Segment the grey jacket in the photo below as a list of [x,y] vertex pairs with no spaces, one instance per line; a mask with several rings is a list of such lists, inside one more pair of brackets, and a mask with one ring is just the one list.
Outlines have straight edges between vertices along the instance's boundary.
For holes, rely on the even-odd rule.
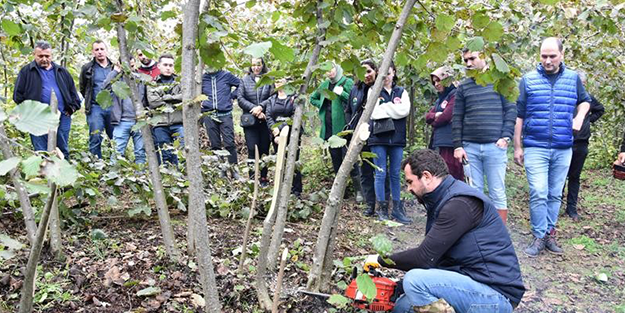
[[[136,120],[136,110],[131,98],[121,99],[112,91],[112,85],[113,81],[120,73],[113,69],[108,75],[105,80],[103,84],[105,89],[111,91],[112,100],[111,115],[111,124],[115,126],[119,124],[123,116],[128,116],[132,115],[134,120]],[[143,105],[145,102],[145,86],[137,80],[136,80],[139,97]],[[128,112],[131,111],[131,114]]]
[[[161,74],[154,81],[160,86],[146,86],[146,92],[148,107],[153,111],[153,117],[162,116],[162,120],[155,126],[169,126],[183,123],[182,108],[180,107],[176,108],[175,104],[182,102],[182,90],[180,84],[176,82],[172,83],[165,83]],[[163,110],[155,110],[164,106]]]

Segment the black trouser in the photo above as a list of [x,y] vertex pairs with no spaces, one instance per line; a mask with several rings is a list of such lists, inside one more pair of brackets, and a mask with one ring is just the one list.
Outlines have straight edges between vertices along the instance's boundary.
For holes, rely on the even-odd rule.
[[228,162],[232,164],[237,164],[237,153],[234,138],[234,128],[232,115],[218,117],[214,116],[203,116],[203,122],[207,131],[212,150],[222,150],[222,138],[224,149],[231,153],[228,157]]
[[[255,159],[255,151],[254,147],[257,146],[259,151],[259,155],[262,160],[262,156],[269,154],[269,150],[271,139],[269,130],[266,122],[263,121],[257,125],[249,127],[244,128],[245,139],[248,152],[248,163],[250,164],[250,168],[249,175],[250,179],[254,179],[254,168],[253,164]],[[266,179],[267,177],[267,172],[268,170],[266,166],[263,166],[260,171],[260,177]]]
[[[339,148],[329,148],[329,150],[332,162],[334,173],[337,174],[339,170],[347,151],[347,145]],[[356,163],[350,172],[350,176],[354,185],[354,189],[357,191],[361,190],[360,181],[360,170]]]
[[568,184],[567,205],[566,212],[571,215],[577,214],[577,207],[578,197],[580,186],[580,178],[584,163],[586,158],[588,154],[588,142],[575,142],[572,149],[573,151],[570,167],[568,173]]
[[[363,160],[362,164],[360,168],[360,178],[362,189],[367,205],[371,207],[375,205],[376,200],[374,184],[374,168],[367,162]],[[390,198],[390,176],[388,170],[385,181],[385,198],[388,202]],[[365,145],[362,150],[362,152],[371,152],[369,146]],[[368,161],[373,162],[372,159]]]

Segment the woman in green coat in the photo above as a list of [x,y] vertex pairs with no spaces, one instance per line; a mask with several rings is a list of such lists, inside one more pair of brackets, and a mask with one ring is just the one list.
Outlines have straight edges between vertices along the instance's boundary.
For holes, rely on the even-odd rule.
[[[353,86],[353,79],[343,76],[343,70],[338,64],[334,64],[333,68],[325,74],[327,78],[313,93],[310,98],[310,103],[319,109],[319,117],[321,121],[321,126],[320,137],[326,141],[333,135],[335,135],[343,130],[346,124],[345,115],[345,108],[348,104],[349,96],[351,90]],[[334,172],[337,174],[346,152],[346,147],[329,148]],[[357,201],[362,201],[362,199],[359,175],[357,167],[354,167],[350,174],[357,194]],[[337,95],[333,100],[325,97],[329,94]]]

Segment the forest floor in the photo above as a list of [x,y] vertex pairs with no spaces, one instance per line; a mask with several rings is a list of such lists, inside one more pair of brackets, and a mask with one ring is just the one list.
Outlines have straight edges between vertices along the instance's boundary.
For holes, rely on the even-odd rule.
[[[37,312],[203,312],[196,306],[202,290],[197,281],[197,264],[185,255],[178,264],[168,263],[162,244],[158,221],[154,215],[150,218],[129,218],[122,212],[109,212],[92,219],[90,227],[73,226],[65,230],[64,247],[66,259],[61,262],[54,260],[48,250],[43,253],[35,297]],[[528,207],[528,188],[522,169],[510,163],[507,178],[510,213],[508,226],[518,255],[527,292],[516,312],[625,312],[625,183],[613,179],[607,170],[585,171],[582,177],[582,188],[579,209],[583,219],[575,224],[568,217],[560,216],[558,238],[566,253],[561,256],[544,253],[533,260],[522,253],[530,239]],[[424,234],[425,212],[414,200],[408,201],[406,207],[414,222],[411,226],[392,227],[363,216],[362,211],[351,199],[344,204],[339,223],[335,266],[333,274],[334,293],[342,293],[340,280],[347,282],[352,264],[362,264],[362,259],[348,259],[374,253],[369,239],[382,232],[392,239],[395,251],[418,245]],[[253,281],[258,248],[252,247],[244,274],[237,274],[238,256],[245,219],[209,218],[209,232],[219,293],[225,312],[259,312]],[[332,307],[322,301],[297,293],[297,289],[305,286],[318,230],[323,214],[315,211],[307,220],[287,224],[285,240],[290,250],[290,259],[287,265],[281,312],[332,312]],[[0,260],[0,313],[16,311],[23,275],[21,271],[27,260],[27,251],[23,248],[15,257],[7,261]],[[6,213],[0,220],[0,232],[25,242],[22,221]],[[186,214],[173,211],[175,233],[181,250],[185,252]],[[258,242],[262,225],[262,215],[254,220],[251,243]],[[104,230],[104,236],[93,236],[92,229]],[[388,270],[387,275],[400,278],[401,272]]]

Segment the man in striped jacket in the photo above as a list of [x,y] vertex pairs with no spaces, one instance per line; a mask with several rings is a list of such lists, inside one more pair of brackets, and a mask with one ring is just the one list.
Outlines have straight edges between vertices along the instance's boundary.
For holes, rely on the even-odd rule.
[[[454,146],[454,157],[460,162],[467,160],[470,165],[470,176],[473,182],[473,186],[481,192],[484,187],[484,175],[488,184],[488,193],[505,225],[507,218],[507,200],[505,190],[505,177],[507,162],[507,148],[513,134],[515,120],[517,112],[515,105],[493,89],[493,84],[488,84],[484,86],[477,84],[474,78],[468,77],[461,82],[457,89],[452,124],[452,134]],[[463,58],[468,72],[487,70],[487,65],[481,53],[464,49]]]

